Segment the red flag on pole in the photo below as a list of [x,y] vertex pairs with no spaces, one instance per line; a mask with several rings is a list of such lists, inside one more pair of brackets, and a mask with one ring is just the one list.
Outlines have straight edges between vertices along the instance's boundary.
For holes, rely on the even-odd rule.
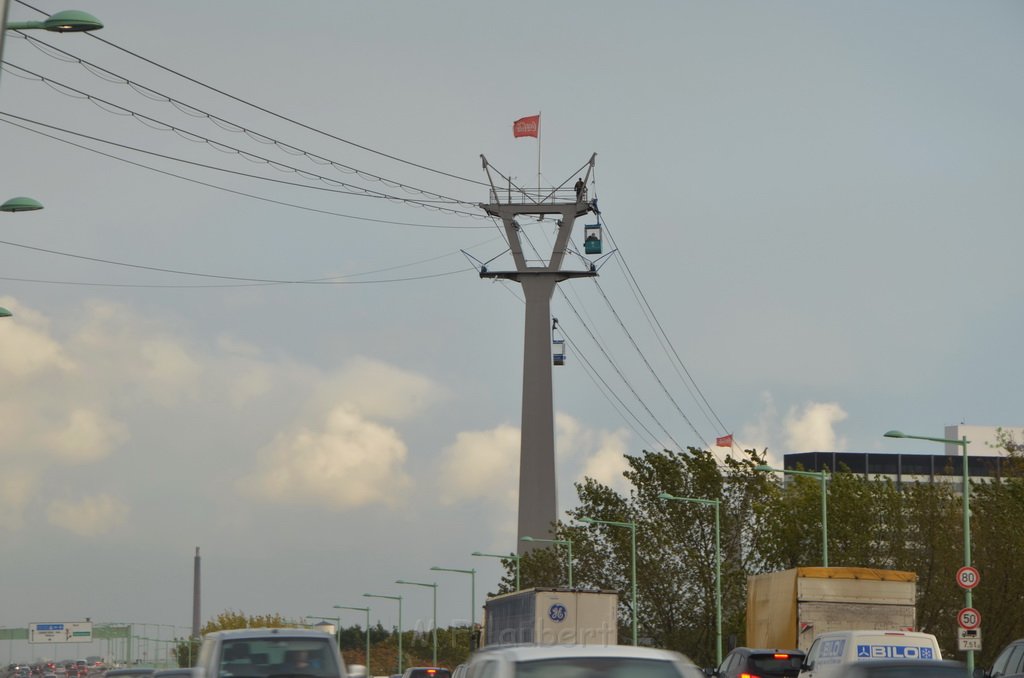
[[728,434],[728,435],[716,438],[716,447],[733,447],[733,434]]
[[513,126],[514,137],[517,138],[526,136],[533,137],[539,137],[540,114],[536,115],[524,117],[514,121]]

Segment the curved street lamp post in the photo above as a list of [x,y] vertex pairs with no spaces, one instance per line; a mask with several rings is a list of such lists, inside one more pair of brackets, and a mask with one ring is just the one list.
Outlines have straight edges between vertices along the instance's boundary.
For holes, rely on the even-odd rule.
[[540,543],[548,543],[567,546],[567,551],[568,587],[573,588],[572,552],[572,541],[567,539],[566,540],[542,538],[537,538],[530,536],[520,537],[520,541]]
[[629,528],[631,532],[631,573],[632,595],[632,645],[638,646],[638,626],[637,593],[636,558],[636,531],[637,527],[635,522],[623,522],[602,520],[586,517],[576,519],[580,522],[588,524],[601,524],[619,527]]
[[430,583],[410,581],[399,579],[394,583],[405,585],[410,585],[433,588],[433,614],[432,631],[433,647],[432,662],[433,666],[437,666],[437,591],[438,583]]
[[720,527],[720,501],[707,499],[678,497],[667,493],[662,493],[657,496],[662,500],[695,503],[713,506],[715,519],[715,561],[716,565],[715,576],[716,622],[716,666],[720,666],[722,662],[723,647],[722,632],[721,568]]
[[475,615],[475,578],[476,570],[472,568],[468,569],[448,568],[436,566],[432,566],[429,570],[433,571],[461,573],[470,575],[470,605],[471,611],[469,632],[470,630],[470,643],[469,641],[470,650],[473,650],[473,634],[476,628]]
[[[370,632],[370,607],[354,607],[350,606],[334,605],[334,609],[340,609],[362,611],[366,612],[366,633],[365,650],[366,676],[372,675],[370,668],[370,647],[371,643]],[[340,617],[339,620],[339,643],[340,645],[341,633]]]
[[[971,549],[970,496],[968,454],[968,440],[964,435],[960,440],[954,439],[912,435],[896,430],[889,430],[883,437],[921,440],[956,445],[961,448],[962,458],[962,509],[963,531],[963,559],[964,567],[972,567]],[[965,664],[968,678],[973,677],[974,667],[974,650],[966,650],[966,657]],[[964,588],[964,608],[973,608],[972,588]]]
[[520,563],[522,556],[512,553],[506,555],[502,554],[494,554],[475,551],[470,555],[480,557],[487,557],[498,558],[504,560],[514,560],[515,572],[516,591],[521,590],[520,583]]
[[[403,671],[402,638],[402,596],[397,596],[376,594],[364,593],[363,597],[378,598],[394,600],[398,601],[398,673],[402,675]],[[369,676],[369,665],[367,669]],[[369,629],[366,631],[369,633]]]
[[827,507],[827,482],[829,475],[827,471],[805,471],[790,469],[777,469],[767,465],[757,465],[754,470],[764,472],[776,472],[788,475],[793,475],[817,478],[821,480],[821,513],[822,535],[823,567],[829,567],[828,552]]

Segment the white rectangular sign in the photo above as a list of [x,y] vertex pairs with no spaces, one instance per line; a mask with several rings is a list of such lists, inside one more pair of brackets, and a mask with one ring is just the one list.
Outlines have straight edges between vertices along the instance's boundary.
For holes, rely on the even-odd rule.
[[93,641],[93,630],[91,622],[67,622],[65,623],[30,623],[28,628],[29,634],[29,643],[70,643],[81,642],[88,643]]
[[967,651],[969,650],[980,651],[982,648],[981,628],[971,629],[958,628],[958,651]]

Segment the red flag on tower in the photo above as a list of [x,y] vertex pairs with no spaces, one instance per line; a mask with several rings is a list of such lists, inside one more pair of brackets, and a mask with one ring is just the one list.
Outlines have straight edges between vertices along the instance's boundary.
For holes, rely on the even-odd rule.
[[733,447],[733,434],[728,434],[728,435],[716,438],[716,447]]
[[524,117],[514,121],[513,126],[514,137],[517,138],[526,136],[538,138],[539,136],[540,114],[536,115]]

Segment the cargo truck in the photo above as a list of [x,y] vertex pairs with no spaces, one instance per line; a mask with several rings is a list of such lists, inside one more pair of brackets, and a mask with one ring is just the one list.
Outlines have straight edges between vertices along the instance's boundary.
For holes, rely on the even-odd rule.
[[483,644],[488,646],[518,644],[556,645],[565,644],[592,645],[616,645],[618,641],[617,615],[618,595],[615,591],[578,590],[563,588],[534,588],[488,598],[484,606]]
[[803,567],[748,577],[746,635],[746,644],[753,647],[799,649],[806,652],[817,635],[825,632],[852,630],[875,630],[916,631],[916,574],[912,572],[853,567]]

